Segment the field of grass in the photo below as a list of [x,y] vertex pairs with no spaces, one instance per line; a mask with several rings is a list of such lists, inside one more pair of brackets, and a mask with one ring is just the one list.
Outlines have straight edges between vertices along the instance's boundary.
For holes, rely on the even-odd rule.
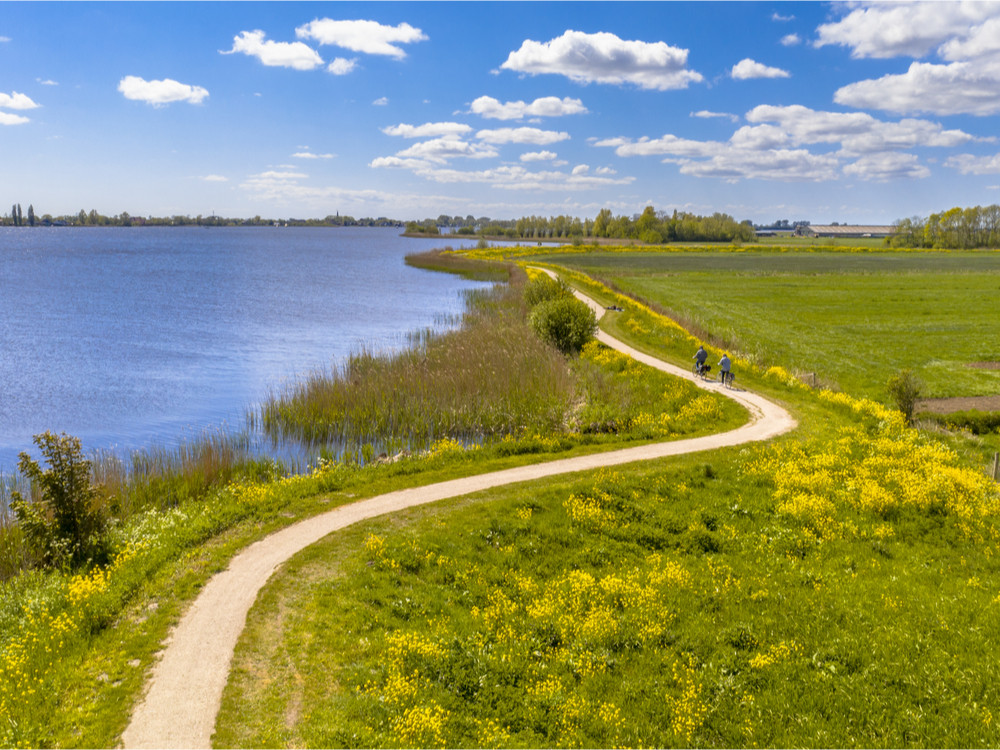
[[817,380],[857,395],[886,400],[885,382],[891,374],[911,368],[923,382],[927,397],[995,395],[1000,391],[1000,371],[966,368],[967,363],[1000,360],[1000,322],[991,303],[1000,291],[1000,252],[899,253],[694,253],[610,253],[592,252],[538,257],[585,272],[652,303],[715,342],[738,351],[746,358],[804,373],[816,373]]

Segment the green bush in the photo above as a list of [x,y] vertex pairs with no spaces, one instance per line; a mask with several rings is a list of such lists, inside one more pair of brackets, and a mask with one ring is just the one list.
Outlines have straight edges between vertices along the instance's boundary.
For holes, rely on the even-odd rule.
[[17,490],[11,493],[11,505],[27,542],[39,554],[43,564],[56,567],[67,567],[100,560],[106,553],[104,535],[106,520],[97,488],[91,484],[91,464],[82,455],[80,440],[64,433],[58,436],[50,432],[34,436],[34,441],[50,466],[45,471],[26,453],[20,453],[18,467],[38,494],[33,501],[24,499]]
[[920,396],[921,384],[912,371],[907,369],[901,371],[889,378],[886,387],[895,406],[906,418],[908,422],[912,422],[913,414],[915,405]]
[[596,314],[585,303],[572,297],[560,297],[544,301],[535,306],[530,315],[530,326],[543,339],[548,341],[565,354],[575,354],[594,337],[597,327]]
[[547,275],[540,275],[530,281],[525,287],[524,294],[527,305],[532,308],[545,301],[555,299],[572,297],[572,293],[566,282],[561,279],[555,279]]
[[1000,432],[1000,411],[967,410],[944,415],[926,413],[921,415],[921,419],[929,419],[940,424],[944,425],[950,429],[962,429],[967,430],[976,435],[983,435]]

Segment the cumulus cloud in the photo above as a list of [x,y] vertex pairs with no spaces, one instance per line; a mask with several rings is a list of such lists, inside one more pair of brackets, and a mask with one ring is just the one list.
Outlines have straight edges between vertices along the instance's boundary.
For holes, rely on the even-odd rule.
[[527,144],[542,146],[570,139],[570,133],[544,130],[528,127],[510,128],[486,129],[476,132],[476,138],[489,143],[498,144],[512,143]]
[[7,126],[23,124],[30,122],[30,118],[5,112],[0,111],[0,125]]
[[481,96],[472,102],[471,112],[490,119],[509,120],[520,120],[526,117],[555,117],[574,114],[582,114],[588,111],[581,100],[567,97],[561,99],[553,96],[539,98],[530,103],[519,101],[502,103],[493,97]]
[[833,96],[836,103],[854,107],[874,109],[900,113],[916,113],[925,112],[940,115],[969,114],[984,116],[1000,113],[1000,70],[986,70],[967,62],[958,62],[945,65],[913,62],[906,73],[886,75],[878,79],[870,79],[849,84],[837,90]]
[[737,115],[730,113],[716,112],[705,110],[701,110],[699,111],[690,113],[691,117],[706,119],[713,118],[723,118],[728,119],[732,122],[735,123],[739,121],[739,117]]
[[836,44],[849,47],[854,58],[888,58],[902,56],[921,58],[934,52],[943,62],[913,62],[905,73],[891,74],[846,85],[835,92],[834,101],[844,105],[903,113],[928,112],[941,115],[968,114],[983,116],[1000,113],[1000,1],[943,3],[931,2],[864,3],[840,20],[818,27],[816,45]]
[[520,155],[519,160],[523,162],[551,161],[557,158],[557,154],[551,151],[543,150],[544,151],[528,152]]
[[510,190],[557,191],[585,190],[617,185],[627,185],[634,181],[633,177],[616,178],[605,175],[591,175],[581,171],[574,174],[557,170],[533,171],[519,165],[505,165],[489,169],[468,171],[446,168],[437,168],[427,162],[396,160],[383,157],[372,162],[370,166],[378,168],[405,168],[424,178],[438,183],[457,184],[485,184],[494,188]]
[[595,141],[594,146],[613,148],[618,156],[660,156],[664,162],[677,164],[682,174],[725,179],[732,182],[744,179],[799,181],[820,181],[837,179],[841,174],[876,181],[904,178],[924,178],[930,173],[914,154],[900,152],[917,147],[952,147],[980,139],[960,130],[946,130],[938,123],[915,119],[885,122],[864,113],[844,113],[817,111],[800,105],[784,106],[760,105],[745,114],[749,125],[738,128],[728,141],[704,141],[682,138],[669,134],[656,138],[643,137],[636,140],[620,137]]
[[323,65],[323,60],[312,48],[301,42],[277,42],[265,39],[265,33],[259,29],[252,31],[244,31],[235,37],[232,49],[228,51],[219,50],[221,54],[241,53],[258,59],[266,66],[291,68],[297,70],[311,70]]
[[930,176],[930,170],[920,163],[916,155],[892,152],[869,154],[844,167],[844,173],[867,181],[884,182],[895,179],[921,179]]
[[396,154],[396,158],[409,159],[419,159],[437,163],[442,163],[454,158],[469,158],[473,159],[497,157],[498,153],[493,147],[481,144],[474,144],[453,136],[443,137],[420,142]]
[[309,151],[301,151],[292,154],[292,158],[312,160],[326,160],[335,158],[335,154],[329,153],[316,153]]
[[14,91],[10,94],[0,92],[0,108],[6,109],[23,110],[28,110],[37,108],[40,106],[25,94]]
[[373,101],[372,104],[374,106],[387,106],[389,102],[388,97],[383,96]]
[[197,178],[205,182],[228,182],[228,178],[224,176],[214,174],[205,175]]
[[526,39],[519,49],[510,53],[506,61],[501,65],[502,69],[534,75],[545,73],[563,75],[578,83],[632,84],[644,89],[661,90],[684,89],[692,82],[703,81],[701,73],[686,69],[688,50],[671,46],[663,42],[626,41],[608,32],[589,34],[568,29],[562,36],[543,43]]
[[779,68],[765,65],[749,58],[745,58],[738,63],[732,68],[731,73],[732,79],[741,80],[763,78],[786,78],[790,77],[790,73]]
[[51,86],[58,86],[58,82],[50,79],[46,79],[36,78],[36,80],[40,85]]
[[346,75],[354,71],[357,66],[357,60],[337,57],[327,66],[327,71],[334,75]]
[[397,44],[407,44],[426,40],[428,37],[419,29],[404,23],[394,26],[387,26],[371,20],[334,20],[325,18],[315,20],[296,29],[296,37],[311,39],[323,45],[330,45],[368,54],[388,56],[400,59],[406,57],[406,52]]
[[956,169],[963,174],[973,174],[977,175],[994,174],[1000,174],[1000,153],[994,155],[978,157],[970,154],[962,154],[950,157],[945,161],[945,166]]
[[130,100],[143,101],[157,107],[176,102],[186,102],[199,105],[210,93],[203,87],[184,84],[172,79],[167,79],[147,81],[140,77],[134,76],[122,77],[117,90]]
[[417,126],[403,123],[393,126],[382,128],[382,132],[387,135],[408,138],[418,138],[462,135],[472,131],[471,126],[465,124],[453,122],[434,122]]
[[800,36],[796,33],[791,33],[786,35],[781,38],[780,43],[784,46],[794,46],[800,44],[802,40]]
[[889,58],[901,56],[920,58],[952,39],[974,33],[978,25],[1000,14],[1000,3],[994,1],[972,2],[926,2],[910,0],[890,3],[868,2],[851,5],[852,11],[842,19],[818,26],[815,46],[838,45],[849,47],[854,58]]
[[779,22],[788,22],[794,20],[796,16],[792,15],[784,16],[775,11],[771,15],[772,20]]

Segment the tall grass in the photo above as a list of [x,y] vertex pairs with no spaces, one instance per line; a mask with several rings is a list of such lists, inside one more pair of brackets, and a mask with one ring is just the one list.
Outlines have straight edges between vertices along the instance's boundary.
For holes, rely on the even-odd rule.
[[573,393],[573,379],[564,357],[536,337],[526,323],[526,309],[523,297],[524,273],[513,269],[510,283],[467,293],[466,308],[459,328],[442,334],[425,333],[409,350],[390,354],[356,353],[338,368],[311,377],[267,398],[260,411],[260,424],[274,439],[293,438],[339,446],[343,450],[358,450],[368,445],[379,451],[396,445],[419,450],[444,437],[473,441],[528,431],[546,432],[560,427]]

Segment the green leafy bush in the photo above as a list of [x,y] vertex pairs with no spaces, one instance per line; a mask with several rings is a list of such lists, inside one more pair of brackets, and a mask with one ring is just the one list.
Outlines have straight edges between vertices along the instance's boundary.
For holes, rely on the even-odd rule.
[[921,419],[928,419],[946,426],[950,429],[965,429],[976,435],[984,435],[1000,431],[1000,411],[966,410],[945,415],[925,413],[921,415]]
[[530,323],[533,330],[543,339],[548,341],[565,354],[576,354],[593,338],[597,328],[596,314],[585,303],[572,297],[559,297],[539,303],[530,313]]
[[545,301],[555,299],[572,297],[572,293],[566,282],[561,279],[555,279],[547,275],[539,275],[526,284],[524,294],[526,303],[530,309]]
[[886,385],[889,394],[898,410],[903,413],[908,423],[912,421],[915,404],[919,398],[921,389],[921,384],[911,370],[905,369],[890,377]]
[[44,471],[26,452],[19,455],[19,469],[39,495],[33,500],[24,499],[18,491],[11,492],[11,505],[28,543],[39,555],[43,564],[58,567],[74,566],[103,557],[106,553],[104,535],[106,520],[97,488],[91,484],[91,464],[82,455],[80,439],[65,434],[57,435],[47,431],[33,438],[49,465]]

